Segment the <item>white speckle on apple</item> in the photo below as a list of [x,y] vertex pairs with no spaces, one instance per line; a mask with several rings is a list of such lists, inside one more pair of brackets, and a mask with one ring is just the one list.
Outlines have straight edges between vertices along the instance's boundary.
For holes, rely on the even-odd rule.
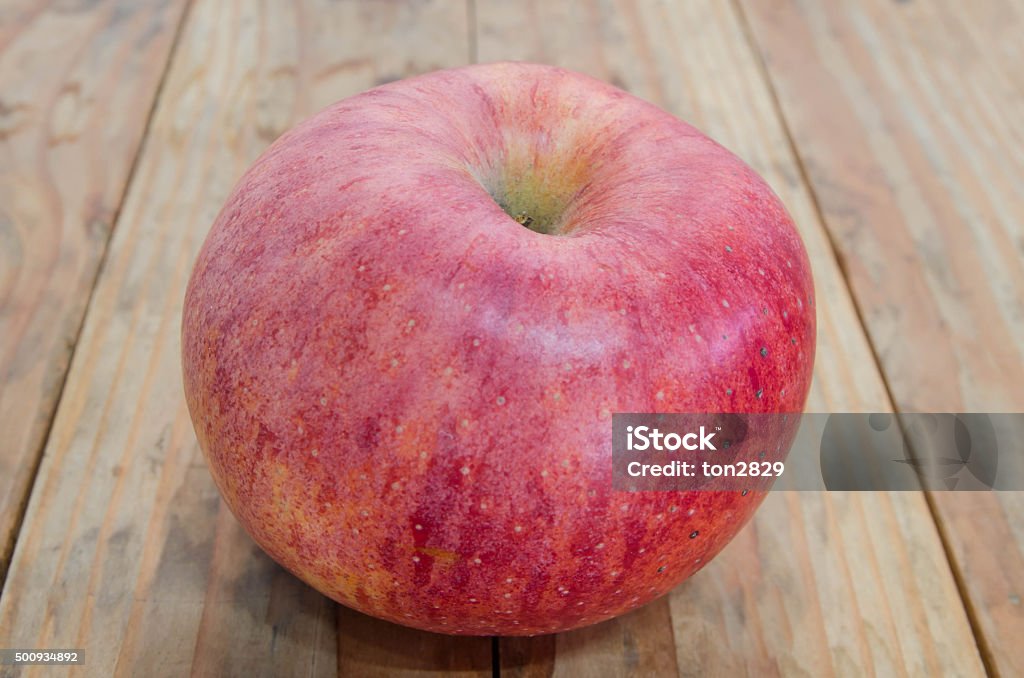
[[514,528],[514,532],[519,533],[521,533],[523,529],[521,525],[515,525]]
[[504,396],[498,396],[496,400],[496,403],[500,406],[504,405],[506,402],[506,400]]
[[724,299],[722,301],[722,306],[729,309],[730,305],[728,301],[729,300]]
[[464,466],[460,468],[460,473],[465,476],[470,474],[470,470],[468,467]]
[[478,339],[473,339],[472,344],[475,348],[476,347],[480,346],[480,340]]
[[664,395],[663,391],[658,391],[655,396],[657,400],[664,400]]
[[596,551],[597,550],[602,550],[605,546],[605,545],[602,541],[595,546]]
[[417,556],[413,556],[412,559],[413,562],[416,563],[420,562],[420,558]]
[[416,524],[414,527],[415,530],[420,531],[423,529],[422,525],[420,524]]
[[627,359],[628,360],[623,360],[622,365],[623,369],[629,369],[631,365],[631,362]]
[[384,286],[383,284],[382,290],[385,292],[389,292],[391,289],[391,285],[389,284],[385,284]]
[[400,482],[396,481],[391,484],[391,489],[396,490],[400,490],[401,486]]

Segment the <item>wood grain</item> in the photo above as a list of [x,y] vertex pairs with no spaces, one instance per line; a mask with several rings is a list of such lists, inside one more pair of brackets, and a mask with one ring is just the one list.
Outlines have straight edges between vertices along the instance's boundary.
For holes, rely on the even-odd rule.
[[491,639],[441,635],[419,631],[376,619],[347,608],[339,607],[339,636],[338,675],[371,678],[389,678],[393,676],[462,675],[489,676],[492,672]]
[[[742,3],[831,235],[835,241],[896,406],[903,411],[1024,411],[1024,190],[1024,138],[1021,134],[1024,47],[1018,38],[1024,28],[1024,8],[1001,2],[863,2],[809,3],[776,0]],[[1024,492],[935,494],[931,496],[974,621],[989,670],[1005,677],[1024,672]]]
[[[184,403],[180,372],[179,324],[184,287],[197,250],[235,180],[260,151],[299,117],[379,82],[462,62],[468,54],[465,5],[443,1],[262,3],[198,0],[191,9],[93,297],[35,485],[0,606],[0,647],[87,647],[86,675],[322,676],[390,654],[407,654],[413,641],[419,652],[389,673],[458,667],[466,673],[491,673],[489,639],[450,639],[387,628],[369,644],[362,624],[282,570],[259,551],[222,504],[198,448]],[[78,160],[67,171],[99,171]],[[106,149],[95,134],[89,142],[97,153]],[[128,49],[116,38],[114,51]]]
[[[602,675],[929,675],[980,675],[984,672],[967,619],[924,497],[918,494],[776,493],[769,497],[753,521],[717,559],[642,616],[629,617],[550,639],[503,639],[500,653],[504,669],[519,675],[584,675],[597,667]],[[508,3],[480,0],[477,4],[480,60],[518,58],[551,62],[588,73],[620,85],[690,121],[744,158],[770,182],[793,214],[809,251],[816,279],[819,324],[818,355],[808,411],[888,411],[891,406],[826,233],[791,148],[766,80],[733,6],[708,0],[695,2]],[[590,655],[573,651],[585,636],[587,644],[615,647],[595,662]],[[625,637],[644,639],[631,652]],[[667,651],[664,640],[669,633],[675,651]],[[666,629],[665,604],[672,624]]]
[[166,2],[119,0],[57,5],[37,0],[15,0],[0,7],[0,585],[4,579],[14,541],[91,291],[146,125],[186,0]]

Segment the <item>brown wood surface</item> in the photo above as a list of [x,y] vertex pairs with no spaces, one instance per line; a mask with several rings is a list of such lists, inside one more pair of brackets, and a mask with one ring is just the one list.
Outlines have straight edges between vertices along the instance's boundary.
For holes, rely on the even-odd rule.
[[[743,5],[827,226],[845,265],[846,274],[897,409],[904,411],[1024,411],[1024,140],[1019,127],[1024,117],[1024,46],[1024,6],[992,0],[967,3],[875,0],[823,3],[743,1]],[[931,496],[990,670],[1004,676],[1024,675],[1024,492],[935,493]]]
[[0,4],[0,580],[4,579],[19,524],[103,253],[136,156],[186,1],[103,0],[91,3],[52,3],[39,0],[13,0]]
[[[252,2],[229,0],[150,2],[11,2],[0,6],[0,571],[45,439],[45,450],[0,602],[0,647],[86,647],[87,665],[59,675],[489,675],[492,641],[432,635],[380,622],[330,602],[277,566],[255,546],[220,500],[198,449],[182,396],[178,338],[182,293],[196,252],[233,182],[268,143],[302,116],[374,84],[472,60],[529,59],[567,66],[615,83],[692,122],[744,158],[774,186],[800,227],[814,266],[819,318],[818,355],[809,411],[1022,410],[1022,171],[1020,35],[1024,8],[997,2],[718,0],[451,0]],[[710,565],[665,598],[618,619],[569,634],[499,641],[500,672],[510,675],[974,675],[1024,673],[1024,493],[932,495],[869,493],[773,493],[752,522]],[[0,675],[47,675],[53,671],[0,667]]]
[[[983,671],[967,618],[925,500],[918,494],[772,494],[746,530],[709,566],[670,595],[640,614],[550,639],[503,639],[502,664],[513,675],[645,675],[677,671],[683,675],[980,675]],[[480,0],[477,5],[479,59],[485,61],[512,57],[556,63],[616,83],[690,121],[745,159],[769,181],[794,215],[813,263],[818,299],[818,354],[809,411],[887,411],[892,408],[825,232],[740,19],[731,5],[711,0],[682,3],[610,3],[598,6],[564,1],[521,3]]]

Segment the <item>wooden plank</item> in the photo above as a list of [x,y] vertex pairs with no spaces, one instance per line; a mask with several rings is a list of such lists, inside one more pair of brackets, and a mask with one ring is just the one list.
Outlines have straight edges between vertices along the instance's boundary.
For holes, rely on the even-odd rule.
[[[1024,227],[1024,194],[1024,139],[1020,134],[1021,106],[1024,12],[1020,6],[991,0],[976,2],[870,2],[806,3],[778,0],[743,4],[830,232],[845,263],[847,274],[897,408],[906,411],[1024,411]],[[931,496],[972,614],[988,668],[999,675],[1024,675],[1024,492],[937,494]]]
[[109,0],[60,6],[38,0],[15,0],[0,7],[0,584],[4,578],[16,535],[84,313],[107,242],[187,0],[156,1]]
[[365,678],[390,678],[394,676],[462,675],[490,676],[492,672],[492,641],[488,638],[470,638],[421,632],[370,617],[350,609],[339,606],[339,633],[342,638],[338,650],[338,675]]
[[[379,4],[318,1],[300,3],[199,0],[193,4],[79,341],[0,604],[0,647],[84,647],[89,675],[328,675],[337,673],[339,658],[358,664],[365,641],[352,617],[281,569],[260,552],[221,503],[196,442],[182,395],[179,336],[181,303],[189,271],[203,238],[237,177],[267,144],[300,117],[378,82],[461,62],[468,55],[465,5],[438,0]],[[413,637],[424,654],[397,668],[424,669],[454,665],[490,674],[489,639],[450,639],[389,629],[365,653],[402,653]]]
[[[754,520],[716,560],[666,598],[651,605],[653,611],[549,639],[503,639],[500,654],[504,670],[521,675],[583,675],[595,665],[588,653],[572,651],[584,634],[590,643],[613,643],[619,651],[602,655],[600,665],[610,675],[646,674],[638,666],[664,668],[668,660],[681,675],[931,675],[979,675],[983,671],[970,628],[924,498],[918,494],[775,493],[768,498]],[[477,3],[480,60],[515,58],[552,62],[614,82],[690,121],[742,156],[771,183],[793,214],[810,254],[817,286],[819,327],[818,354],[809,411],[887,411],[891,406],[828,239],[794,157],[765,80],[732,5],[711,0],[683,3],[636,2],[580,3],[552,1],[516,4],[482,0]],[[643,638],[644,646],[629,645],[626,638]],[[666,635],[675,653],[665,650]],[[664,622],[666,604],[672,624]]]

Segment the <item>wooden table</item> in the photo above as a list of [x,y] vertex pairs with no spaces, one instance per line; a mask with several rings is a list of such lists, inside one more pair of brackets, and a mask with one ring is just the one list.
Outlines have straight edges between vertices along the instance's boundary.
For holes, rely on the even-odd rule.
[[255,547],[220,501],[197,446],[181,392],[178,321],[191,262],[221,203],[243,169],[290,124],[330,102],[394,78],[475,61],[525,59],[559,64],[606,79],[689,120],[747,160],[779,193],[802,230],[816,273],[820,334],[810,411],[1024,411],[1024,68],[1024,5],[1018,0],[880,0],[817,2],[810,0],[412,0],[331,2],[327,0],[1,0],[0,5],[0,624],[0,647],[84,647],[87,675],[395,675],[446,672],[515,675],[1024,675],[1024,493],[776,493],[721,556],[672,594],[625,617],[575,632],[531,639],[465,639],[421,633],[376,621],[331,603],[277,567]]

